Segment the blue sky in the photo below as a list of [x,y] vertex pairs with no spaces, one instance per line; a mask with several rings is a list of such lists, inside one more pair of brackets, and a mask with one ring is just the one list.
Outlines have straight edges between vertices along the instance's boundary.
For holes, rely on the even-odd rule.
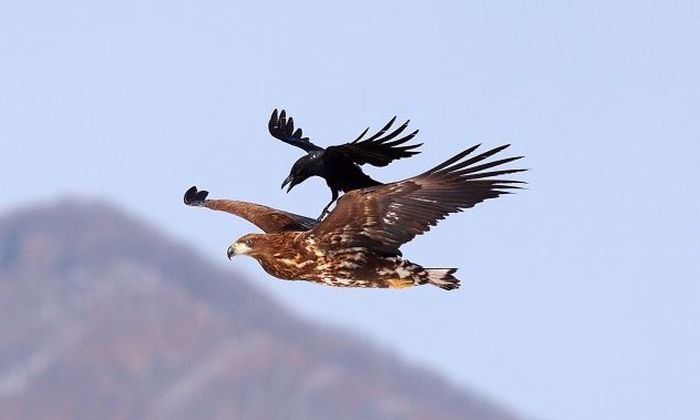
[[[0,127],[2,196],[0,206],[5,209],[68,195],[108,199],[157,224],[176,237],[193,242],[212,262],[249,273],[255,282],[309,318],[344,326],[534,418],[548,419],[697,419],[700,382],[700,169],[697,161],[700,150],[700,2],[380,2],[358,1],[334,5],[327,2],[119,1],[0,1]],[[512,143],[512,153],[526,155],[528,191],[486,203],[447,220],[403,249],[407,257],[426,266],[457,266],[464,286],[454,294],[427,287],[404,291],[343,290],[272,280],[249,258],[228,263],[224,255],[230,242],[255,228],[225,215],[195,211],[180,204],[183,191],[192,184],[210,190],[213,196],[244,199],[315,216],[329,198],[322,180],[309,181],[287,195],[278,188],[300,151],[269,139],[265,127],[274,107],[286,107],[311,138],[323,145],[349,141],[368,125],[377,128],[392,116],[411,119],[425,145],[420,156],[368,172],[384,181],[400,179],[426,169],[474,143]]]

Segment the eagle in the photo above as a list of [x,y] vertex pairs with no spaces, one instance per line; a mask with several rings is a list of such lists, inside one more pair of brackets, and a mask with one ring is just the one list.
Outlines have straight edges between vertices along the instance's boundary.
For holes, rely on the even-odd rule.
[[394,160],[410,157],[421,152],[415,150],[423,144],[404,145],[415,137],[418,129],[402,137],[398,137],[406,130],[410,120],[389,133],[397,117],[395,116],[375,134],[365,138],[369,128],[365,129],[356,139],[349,143],[323,148],[312,143],[308,137],[304,137],[301,127],[295,130],[293,118],[287,118],[286,111],[274,109],[268,124],[269,133],[275,138],[304,150],[307,154],[296,161],[291,168],[289,176],[283,181],[281,189],[288,185],[287,192],[310,177],[317,176],[324,178],[332,194],[331,200],[322,211],[319,220],[326,215],[330,206],[338,199],[339,193],[382,184],[361,171],[361,165],[368,164],[380,167],[386,166]]
[[321,221],[260,205],[236,200],[207,200],[208,193],[193,187],[186,192],[184,198],[185,204],[227,212],[248,220],[263,230],[263,234],[253,233],[242,236],[228,248],[227,254],[230,259],[238,255],[247,255],[257,260],[265,271],[276,278],[287,280],[303,280],[333,286],[348,287],[401,288],[430,284],[446,290],[457,289],[461,283],[454,275],[458,268],[425,268],[404,258],[399,248],[416,236],[426,232],[449,214],[459,212],[486,200],[521,189],[524,182],[519,180],[501,179],[502,176],[522,172],[526,169],[502,169],[504,165],[522,158],[518,156],[487,161],[488,158],[510,146],[506,144],[475,155],[478,145],[469,148],[421,174],[401,181],[354,190],[343,195],[328,216]]

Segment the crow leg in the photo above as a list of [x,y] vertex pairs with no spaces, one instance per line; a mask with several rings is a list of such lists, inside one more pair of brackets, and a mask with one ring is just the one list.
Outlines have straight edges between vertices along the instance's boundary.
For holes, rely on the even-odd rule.
[[334,190],[333,189],[332,196],[332,200],[326,205],[322,211],[321,215],[319,216],[317,220],[318,222],[322,221],[325,216],[329,213],[329,208],[333,203],[337,201],[338,197],[338,191]]

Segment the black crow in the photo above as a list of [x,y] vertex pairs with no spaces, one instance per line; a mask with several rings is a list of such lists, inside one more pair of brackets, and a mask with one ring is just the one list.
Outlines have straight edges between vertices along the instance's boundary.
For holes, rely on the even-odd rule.
[[345,144],[323,148],[312,143],[308,137],[304,137],[301,128],[294,129],[293,117],[287,118],[285,110],[278,112],[275,108],[268,124],[270,135],[284,142],[302,149],[308,153],[296,161],[292,167],[289,175],[282,184],[282,188],[288,185],[287,193],[296,185],[313,176],[319,176],[325,179],[332,193],[332,199],[325,207],[320,215],[319,220],[328,212],[328,208],[338,199],[339,193],[383,184],[363,173],[360,165],[367,164],[382,167],[397,159],[409,157],[419,153],[415,149],[423,144],[403,145],[417,135],[418,129],[395,140],[408,126],[409,120],[393,131],[388,132],[397,118],[392,118],[381,130],[367,138],[364,138],[370,128],[365,129],[354,141]]

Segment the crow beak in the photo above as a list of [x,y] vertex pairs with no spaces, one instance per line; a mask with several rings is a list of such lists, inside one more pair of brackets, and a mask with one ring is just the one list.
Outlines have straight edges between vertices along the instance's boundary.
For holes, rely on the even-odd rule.
[[[293,180],[293,176],[291,175],[289,175],[283,182],[281,186],[281,189],[285,189],[284,188],[288,183],[289,185]],[[291,189],[291,184],[287,192],[289,192],[289,189]]]
[[284,188],[288,183],[289,185],[289,187],[288,187],[286,192],[289,193],[294,186],[298,183],[295,178],[291,175],[289,175],[284,181],[282,184],[281,188],[284,189]]

